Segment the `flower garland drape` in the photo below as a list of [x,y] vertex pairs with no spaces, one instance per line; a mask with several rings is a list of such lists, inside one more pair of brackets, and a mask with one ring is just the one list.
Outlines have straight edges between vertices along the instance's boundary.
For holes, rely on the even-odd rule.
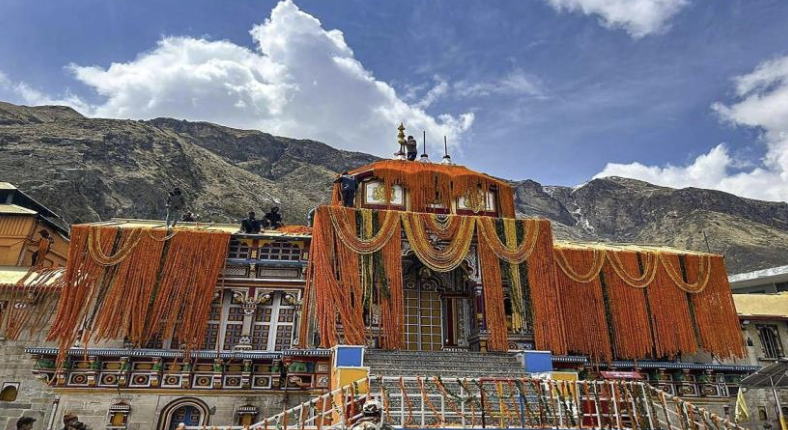
[[423,264],[432,270],[439,272],[450,272],[459,266],[467,255],[473,238],[475,223],[474,217],[452,216],[453,222],[459,223],[458,232],[442,250],[435,247],[429,237],[423,220],[431,215],[408,212],[402,212],[401,217],[403,228],[412,250]]
[[[72,228],[69,256],[64,278],[64,283],[54,322],[46,339],[57,341],[60,348],[59,361],[78,338],[83,344],[104,339],[126,337],[137,345],[142,345],[159,333],[173,333],[189,350],[201,346],[216,283],[226,258],[230,234],[225,232],[177,228],[176,234],[168,236],[166,230],[149,228],[123,228],[116,226],[77,225]],[[183,318],[175,330],[174,325],[177,318]]]
[[[383,160],[353,170],[349,173],[356,176],[370,175],[382,181],[385,187],[387,196],[391,194],[394,185],[401,185],[406,189],[409,196],[410,210],[423,213],[432,204],[438,203],[448,208],[460,198],[467,198],[471,207],[484,209],[487,192],[497,192],[498,212],[504,217],[513,218],[515,215],[513,187],[505,182],[461,166],[446,165],[431,163],[419,163],[397,160]],[[333,204],[337,205],[340,201],[339,186],[334,185]]]
[[[377,211],[330,206],[317,208],[307,272],[307,290],[305,296],[305,321],[301,326],[301,338],[307,340],[310,332],[317,330],[320,346],[331,346],[340,342],[337,322],[342,324],[345,343],[363,343],[370,332],[368,328],[371,312],[380,309],[379,344],[384,348],[395,349],[402,346],[403,305],[401,240],[400,221],[405,237],[419,260],[433,271],[448,272],[460,266],[469,253],[474,237],[479,245],[480,274],[483,280],[485,325],[489,333],[488,350],[505,350],[508,345],[501,260],[516,267],[515,280],[526,260],[536,259],[534,270],[527,273],[529,288],[526,295],[522,282],[513,283],[513,301],[518,303],[517,320],[522,322],[525,312],[522,298],[527,296],[528,308],[532,308],[530,293],[533,288],[540,303],[555,303],[556,291],[547,291],[553,289],[552,242],[549,220],[501,220],[507,232],[502,239],[498,237],[495,224],[482,217],[387,211]],[[555,325],[543,324],[540,333],[555,331]],[[549,250],[548,257],[536,256],[536,249]],[[517,230],[522,230],[522,237],[518,239]],[[542,343],[556,344],[555,340]],[[478,225],[479,234],[473,234]]]
[[[379,312],[377,336],[381,347],[395,349],[403,345],[401,335],[403,322],[401,237],[405,237],[417,258],[432,271],[443,272],[454,270],[463,263],[475,240],[482,284],[484,324],[488,334],[488,350],[506,350],[510,333],[532,326],[537,349],[552,350],[555,354],[582,353],[599,360],[675,357],[679,354],[696,352],[700,347],[718,356],[737,356],[743,351],[740,345],[713,332],[716,326],[729,335],[737,330],[735,313],[727,284],[719,285],[725,274],[721,258],[703,254],[680,255],[655,248],[644,248],[554,244],[548,220],[519,220],[409,212],[360,210],[340,207],[318,208],[310,256],[307,298],[306,321],[301,327],[303,340],[311,330],[318,330],[321,346],[338,344],[337,321],[342,323],[345,343],[365,343],[375,312]],[[513,305],[509,316],[503,305],[507,296]],[[512,326],[507,329],[506,320],[511,317]]]
[[[608,360],[613,357],[629,359],[674,357],[683,353],[693,354],[700,348],[721,357],[741,357],[744,351],[738,336],[738,322],[721,256],[688,253],[683,255],[647,248],[637,251],[630,248],[619,249],[592,245],[583,246],[558,244],[556,250],[557,275],[562,288],[569,351],[581,353]],[[578,325],[568,321],[582,321]],[[585,330],[578,329],[577,325],[583,326]]]
[[[561,296],[563,308],[567,346],[569,351],[580,352],[588,355],[594,360],[612,361],[611,342],[606,319],[605,304],[598,270],[601,269],[600,263],[603,259],[604,252],[586,252],[582,250],[556,248],[556,261],[562,268],[567,267],[572,271],[557,270],[557,280],[562,292]],[[588,276],[594,274],[593,278]]]
[[50,320],[53,315],[63,283],[64,267],[52,267],[36,266],[31,268],[14,284],[9,286],[11,290],[11,296],[7,303],[6,310],[1,314],[0,323],[0,329],[4,330],[5,337],[10,340],[18,340],[23,331],[27,330],[30,336],[38,334]]

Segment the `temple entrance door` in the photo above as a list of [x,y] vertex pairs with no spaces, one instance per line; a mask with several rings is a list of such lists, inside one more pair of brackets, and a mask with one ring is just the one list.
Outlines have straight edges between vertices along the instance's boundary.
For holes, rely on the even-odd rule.
[[196,426],[201,424],[201,411],[197,408],[193,406],[183,406],[173,411],[172,418],[170,425],[170,430],[176,429],[179,424],[183,422],[187,426]]
[[405,306],[405,338],[407,350],[416,350],[433,351],[442,349],[443,339],[442,306],[440,295],[437,291],[428,291],[420,288],[404,290]]

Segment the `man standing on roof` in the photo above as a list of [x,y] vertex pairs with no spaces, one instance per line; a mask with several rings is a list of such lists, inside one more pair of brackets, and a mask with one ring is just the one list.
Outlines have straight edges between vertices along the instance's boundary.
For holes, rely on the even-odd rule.
[[408,136],[406,143],[407,151],[407,161],[413,161],[417,158],[418,150],[417,146],[417,142],[413,136]]
[[346,207],[354,207],[355,194],[358,187],[358,183],[355,177],[349,174],[349,173],[346,169],[335,182],[339,182],[341,192],[343,205]]
[[181,213],[185,206],[185,201],[180,188],[176,187],[169,194],[166,207],[167,214],[166,219],[166,224],[167,228],[174,227],[181,218]]
[[26,240],[26,244],[38,247],[37,251],[32,255],[31,266],[43,265],[45,261],[45,258],[49,251],[51,246],[54,241],[49,232],[49,231],[43,229],[38,232],[40,237],[37,241]]

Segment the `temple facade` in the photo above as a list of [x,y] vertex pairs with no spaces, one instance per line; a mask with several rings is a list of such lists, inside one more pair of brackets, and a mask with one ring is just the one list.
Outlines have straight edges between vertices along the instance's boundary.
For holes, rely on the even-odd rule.
[[[349,345],[375,350],[421,353],[440,364],[440,354],[516,354],[537,350],[546,352],[551,370],[571,379],[642,378],[666,392],[692,398],[724,414],[731,412],[738,380],[758,368],[748,363],[722,257],[663,248],[555,242],[549,220],[516,219],[513,189],[505,182],[451,163],[448,157],[438,164],[423,156],[422,161],[384,160],[348,172],[356,196],[351,207],[343,198],[342,182],[335,184],[331,204],[317,208],[309,226],[288,226],[255,234],[238,233],[238,225],[183,222],[169,229],[160,221],[118,219],[70,227],[70,251],[66,252],[66,234],[38,215],[54,216],[41,205],[15,200],[0,219],[0,255],[0,307],[2,314],[0,357],[6,364],[0,371],[0,429],[10,428],[17,416],[33,416],[48,429],[59,428],[64,413],[74,414],[94,428],[174,430],[177,425],[248,425],[349,382],[338,370],[338,347]],[[43,224],[57,236],[51,250],[32,264],[36,249],[29,235]],[[382,373],[370,363],[364,372]]]

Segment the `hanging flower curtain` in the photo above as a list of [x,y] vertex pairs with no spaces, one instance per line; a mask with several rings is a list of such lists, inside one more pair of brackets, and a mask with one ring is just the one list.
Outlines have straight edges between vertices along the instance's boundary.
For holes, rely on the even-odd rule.
[[408,212],[402,212],[401,216],[403,228],[410,245],[416,255],[423,264],[432,270],[439,272],[448,272],[458,267],[466,257],[473,239],[475,221],[474,217],[460,217],[460,225],[456,236],[446,246],[443,250],[436,249],[431,243],[424,225],[423,218],[430,215]]
[[[610,267],[618,278],[627,285],[634,288],[644,288],[652,283],[656,275],[658,268],[659,258],[657,254],[652,252],[645,252],[640,254],[642,257],[643,270],[641,274],[637,256],[634,252],[621,251],[623,252],[611,252],[607,253],[607,267]],[[612,277],[613,273],[605,272],[606,279]],[[639,273],[639,275],[634,275],[631,273]],[[625,262],[621,259],[624,257]]]
[[586,271],[579,273],[566,254],[578,253],[589,254],[583,250],[571,250],[565,251],[565,249],[560,247],[556,247],[555,252],[556,262],[566,276],[572,280],[579,283],[587,283],[595,281],[598,277],[604,263],[606,251],[602,249],[592,248],[590,252],[594,256]]
[[[144,344],[154,336],[172,328],[175,318],[180,315],[183,319],[174,334],[190,350],[201,345],[218,276],[226,260],[230,234],[223,232],[179,228],[176,236],[162,229],[78,225],[72,227],[68,261],[64,277],[64,283],[54,322],[47,336],[47,340],[57,341],[60,348],[59,363],[65,358],[65,352],[79,338],[83,344],[102,339],[127,337],[138,345]],[[170,243],[166,247],[164,237]]]
[[[328,211],[330,219],[338,238],[353,251],[359,254],[371,254],[380,250],[389,242],[393,235],[398,230],[399,224],[399,218],[396,212],[390,211],[385,211],[384,219],[379,230],[374,236],[367,238],[361,238],[355,233],[356,216],[355,218],[356,210],[347,208],[333,206],[329,206]],[[357,209],[365,220],[371,220],[372,211],[368,209]]]
[[[499,239],[496,233],[495,220],[489,217],[479,217],[477,220],[479,231],[491,250],[501,259],[509,263],[518,264],[525,262],[535,249],[539,234],[539,220],[531,219],[518,220],[510,219],[504,219],[503,221],[507,236],[506,243],[502,243]],[[521,243],[517,245],[515,225],[518,222],[522,222],[525,232],[525,237]]]

